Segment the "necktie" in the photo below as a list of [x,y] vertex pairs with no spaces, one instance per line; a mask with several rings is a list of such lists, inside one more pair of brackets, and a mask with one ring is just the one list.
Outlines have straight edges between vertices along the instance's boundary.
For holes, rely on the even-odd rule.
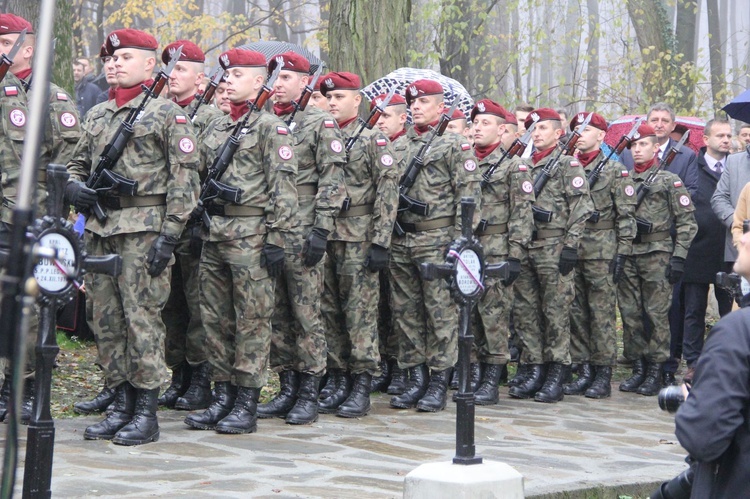
[[715,166],[717,173],[721,174],[723,171],[723,165],[721,161],[720,161],[716,163]]

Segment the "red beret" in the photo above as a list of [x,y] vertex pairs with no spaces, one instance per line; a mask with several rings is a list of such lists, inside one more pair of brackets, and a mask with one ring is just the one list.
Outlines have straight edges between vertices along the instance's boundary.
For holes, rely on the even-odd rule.
[[196,44],[188,40],[178,40],[166,46],[162,53],[161,59],[164,64],[168,64],[172,56],[179,47],[182,46],[182,52],[179,60],[183,61],[201,63],[205,63],[205,54]]
[[0,14],[0,35],[20,33],[24,28],[27,30],[27,34],[33,34],[33,26],[26,19],[9,13]]
[[219,60],[221,67],[226,70],[232,67],[266,67],[266,60],[264,55],[259,52],[238,48],[234,48],[225,52],[220,55]]
[[[450,118],[451,121],[461,119],[466,120],[466,116],[460,108],[456,107],[452,114]],[[449,108],[447,108],[443,110],[444,115],[445,113],[446,115],[449,110]]]
[[116,50],[126,48],[132,48],[144,50],[157,50],[158,44],[154,37],[142,31],[128,28],[114,31],[108,35],[106,40],[107,52],[112,56]]
[[535,110],[531,112],[525,120],[525,128],[529,128],[532,124],[541,121],[550,120],[554,120],[561,121],[561,117],[554,109],[548,108],[541,108]]
[[[597,113],[593,113],[593,115],[589,124],[589,125],[599,129],[606,132],[608,130],[608,126],[606,120],[602,116]],[[577,127],[586,120],[590,113],[588,112],[582,112],[575,114],[570,123],[570,130],[574,131],[576,127]]]
[[489,99],[483,99],[476,102],[475,106],[473,107],[470,116],[472,122],[477,114],[489,114],[497,116],[508,122],[507,114],[508,116],[508,111],[504,107]]
[[279,62],[283,61],[284,64],[282,69],[290,71],[299,72],[305,74],[309,74],[310,70],[310,63],[306,58],[296,52],[288,51],[271,58],[268,64],[268,69],[269,73],[273,72]]
[[110,57],[111,55],[108,51],[107,44],[103,43],[100,49],[100,53],[99,56],[102,60],[103,59],[107,57]]
[[656,132],[652,126],[646,123],[642,123],[638,128],[633,138],[633,141],[637,141],[644,138],[651,136],[656,136]]
[[505,119],[507,124],[512,124],[510,125],[518,126],[518,121],[514,113],[510,112],[511,111],[506,111]]
[[[404,105],[405,101],[404,97],[397,93],[395,93],[392,97],[388,105],[388,107],[396,105]],[[388,94],[381,94],[372,100],[370,104],[370,111],[377,105],[381,104],[386,98]]]
[[410,106],[413,99],[423,96],[432,95],[444,95],[444,90],[441,84],[435,80],[421,79],[413,82],[408,86],[405,92],[406,105]]
[[359,76],[355,74],[346,72],[330,72],[319,79],[323,81],[320,87],[321,93],[325,96],[328,91],[337,90],[359,90],[361,87],[361,81]]

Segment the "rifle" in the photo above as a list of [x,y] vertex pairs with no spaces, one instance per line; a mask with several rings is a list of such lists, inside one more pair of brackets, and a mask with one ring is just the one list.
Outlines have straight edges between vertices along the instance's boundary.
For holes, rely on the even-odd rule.
[[486,188],[491,182],[491,178],[499,166],[509,157],[519,156],[527,147],[530,140],[532,131],[535,127],[536,123],[532,123],[530,127],[526,131],[522,137],[516,138],[508,150],[504,152],[501,158],[495,163],[490,166],[483,174],[481,184],[482,189]]
[[[667,154],[663,156],[657,168],[653,168],[646,179],[637,189],[637,197],[635,210],[636,212],[648,194],[659,172],[669,166],[679,152],[680,148],[685,144],[689,136],[689,130],[686,130],[682,136],[679,142],[672,146]],[[650,234],[653,228],[653,224],[647,220],[640,217],[636,216],[637,234]]]
[[[398,212],[410,211],[421,216],[429,216],[429,205],[407,195],[414,184],[418,174],[424,166],[425,157],[429,150],[435,138],[442,136],[458,104],[458,99],[455,97],[451,108],[445,113],[441,113],[438,123],[430,132],[425,142],[410,162],[404,174],[400,180],[399,187],[399,201]],[[394,225],[394,232],[400,237],[404,235],[405,231],[397,219]]]
[[202,223],[208,230],[211,219],[207,209],[209,204],[216,199],[221,199],[232,204],[239,204],[242,194],[242,190],[220,182],[244,136],[250,119],[254,112],[260,112],[273,93],[273,86],[284,64],[280,62],[251,104],[248,112],[239,120],[222,146],[209,169],[202,185],[198,205],[199,209],[193,212],[188,223],[194,225]]
[[223,76],[224,72],[220,66],[215,71],[210,78],[208,86],[202,94],[195,96],[198,98],[196,106],[189,115],[191,122],[195,119],[198,110],[201,106],[210,102],[214,95],[220,81]]
[[[115,192],[122,196],[135,196],[138,186],[138,182],[111,171],[119,160],[123,152],[134,132],[134,126],[138,121],[149,100],[157,98],[168,81],[170,74],[180,57],[182,52],[181,45],[172,56],[167,67],[161,70],[154,80],[150,88],[142,86],[145,94],[138,107],[131,109],[127,117],[120,125],[116,133],[105,147],[99,158],[97,166],[86,182],[87,187],[96,190],[98,194]],[[108,216],[98,200],[93,207],[93,213],[100,222],[104,223]],[[83,214],[88,217],[88,212]]]
[[298,111],[303,111],[306,107],[313,92],[314,87],[322,73],[323,67],[321,63],[314,74],[312,81],[309,84],[305,86],[298,100],[294,102],[294,109],[286,121],[287,126],[292,130],[294,130],[295,126],[294,120],[295,116]]
[[548,162],[534,181],[534,193],[537,198],[546,185],[549,179],[553,177],[559,167],[560,160],[563,154],[567,154],[567,151],[572,150],[586,127],[590,123],[593,113],[590,113],[584,121],[574,131],[563,146],[559,150],[553,160]]
[[6,55],[2,54],[0,61],[0,81],[2,81],[10,68],[17,53],[20,49],[26,37],[27,30],[25,27],[20,33],[10,52]]

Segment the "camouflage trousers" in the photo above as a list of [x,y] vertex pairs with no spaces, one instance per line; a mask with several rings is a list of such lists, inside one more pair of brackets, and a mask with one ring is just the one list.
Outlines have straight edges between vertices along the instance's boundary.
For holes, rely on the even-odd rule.
[[[488,277],[485,281],[485,293],[482,297],[473,311],[471,324],[474,337],[474,346],[472,350],[472,362],[478,361],[483,363],[499,365],[507,364],[509,359],[508,343],[510,314],[513,303],[513,288],[504,286],[498,278]],[[487,257],[488,263],[497,263],[503,261],[508,256],[498,257]]]
[[400,367],[404,369],[424,364],[437,371],[453,367],[457,360],[458,318],[458,311],[444,280],[422,281],[418,267],[422,263],[444,263],[445,245],[409,247],[394,243],[391,248],[391,260],[389,269],[391,277],[391,307],[393,315],[394,332],[397,336],[399,348],[398,362]]
[[518,335],[518,341],[522,351],[521,363],[540,364],[551,362],[570,364],[570,329],[569,316],[574,290],[574,271],[563,277],[559,272],[558,266],[562,245],[561,241],[556,244],[528,249],[527,255],[521,262],[521,274],[514,284],[514,303],[513,307],[514,325]]
[[571,362],[576,363],[586,363],[602,366],[613,366],[616,362],[616,288],[609,270],[609,260],[578,260],[575,271],[575,297],[570,312],[571,335],[570,342]]
[[328,348],[328,368],[348,369],[351,373],[356,374],[367,372],[373,374],[377,372],[379,356],[378,352],[377,307],[379,292],[378,274],[370,272],[364,265],[370,242],[357,242],[329,241],[327,248],[327,258],[325,264],[324,293],[321,302],[321,310],[326,324],[326,341]]
[[294,370],[305,373],[317,375],[322,374],[326,367],[326,335],[321,314],[321,297],[323,290],[324,260],[311,268],[305,267],[301,257],[302,237],[296,233],[294,240],[286,239],[285,268],[283,275],[277,279],[275,294],[275,308],[273,313],[270,355],[270,366],[275,370]]
[[[671,302],[672,288],[664,274],[671,256],[669,252],[660,251],[641,255],[633,255],[627,259],[624,276],[617,286],[617,297],[623,325],[623,354],[628,359],[633,360],[644,356],[648,362],[665,362],[669,356],[670,334],[668,315]],[[649,336],[644,326],[644,319],[649,321],[651,332]]]
[[378,305],[378,327],[379,351],[381,360],[396,359],[398,355],[398,343],[397,338],[393,330],[393,320],[390,305],[391,288],[389,271],[387,269],[379,272],[379,277],[380,289]]
[[213,369],[212,380],[231,383],[241,387],[260,388],[266,384],[265,368],[268,361],[271,337],[271,317],[273,312],[275,280],[270,278],[266,269],[260,266],[261,250],[265,239],[265,235],[255,235],[240,239],[220,242],[204,242],[200,265],[201,316],[206,330],[206,349],[207,357]]
[[169,298],[162,312],[162,318],[166,328],[166,334],[165,353],[167,366],[172,370],[186,360],[193,367],[206,361],[205,344],[206,333],[200,315],[200,297],[199,266],[200,258],[192,255],[189,247],[190,239],[184,232],[175,250],[175,264],[172,269],[171,290]]
[[87,302],[91,304],[91,327],[94,333],[98,350],[98,360],[104,372],[109,387],[113,388],[128,380],[135,388],[148,390],[158,388],[167,374],[164,353],[165,328],[160,315],[170,293],[171,264],[160,276],[152,277],[148,274],[147,253],[159,234],[154,231],[103,237],[88,233],[91,238],[87,245],[91,255],[119,254],[122,258],[123,273],[116,278],[100,274],[86,274]]

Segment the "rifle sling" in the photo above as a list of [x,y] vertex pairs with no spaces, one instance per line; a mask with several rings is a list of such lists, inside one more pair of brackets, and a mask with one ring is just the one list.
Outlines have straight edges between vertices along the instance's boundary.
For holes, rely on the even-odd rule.
[[487,224],[486,229],[481,231],[474,232],[476,236],[481,236],[501,234],[507,233],[508,229],[507,223],[503,223],[501,224]]
[[423,222],[410,223],[404,222],[399,222],[400,225],[404,232],[411,233],[416,233],[436,229],[450,227],[455,224],[455,217],[451,216],[452,217],[443,217]]
[[206,209],[209,215],[214,216],[239,217],[261,217],[265,215],[265,210],[259,207],[236,205],[227,205],[215,204],[211,203]]
[[594,223],[586,221],[585,228],[589,230],[607,230],[615,228],[615,224],[613,220],[605,220]]
[[351,217],[369,215],[373,213],[374,209],[374,204],[366,204],[364,205],[351,206],[348,210],[344,211],[344,210],[340,211],[338,218],[347,218]]
[[99,196],[99,203],[104,207],[110,209],[121,209],[137,207],[141,207],[166,206],[166,194],[154,194],[156,195],[135,196],[131,197],[127,196],[120,197],[114,196]]

